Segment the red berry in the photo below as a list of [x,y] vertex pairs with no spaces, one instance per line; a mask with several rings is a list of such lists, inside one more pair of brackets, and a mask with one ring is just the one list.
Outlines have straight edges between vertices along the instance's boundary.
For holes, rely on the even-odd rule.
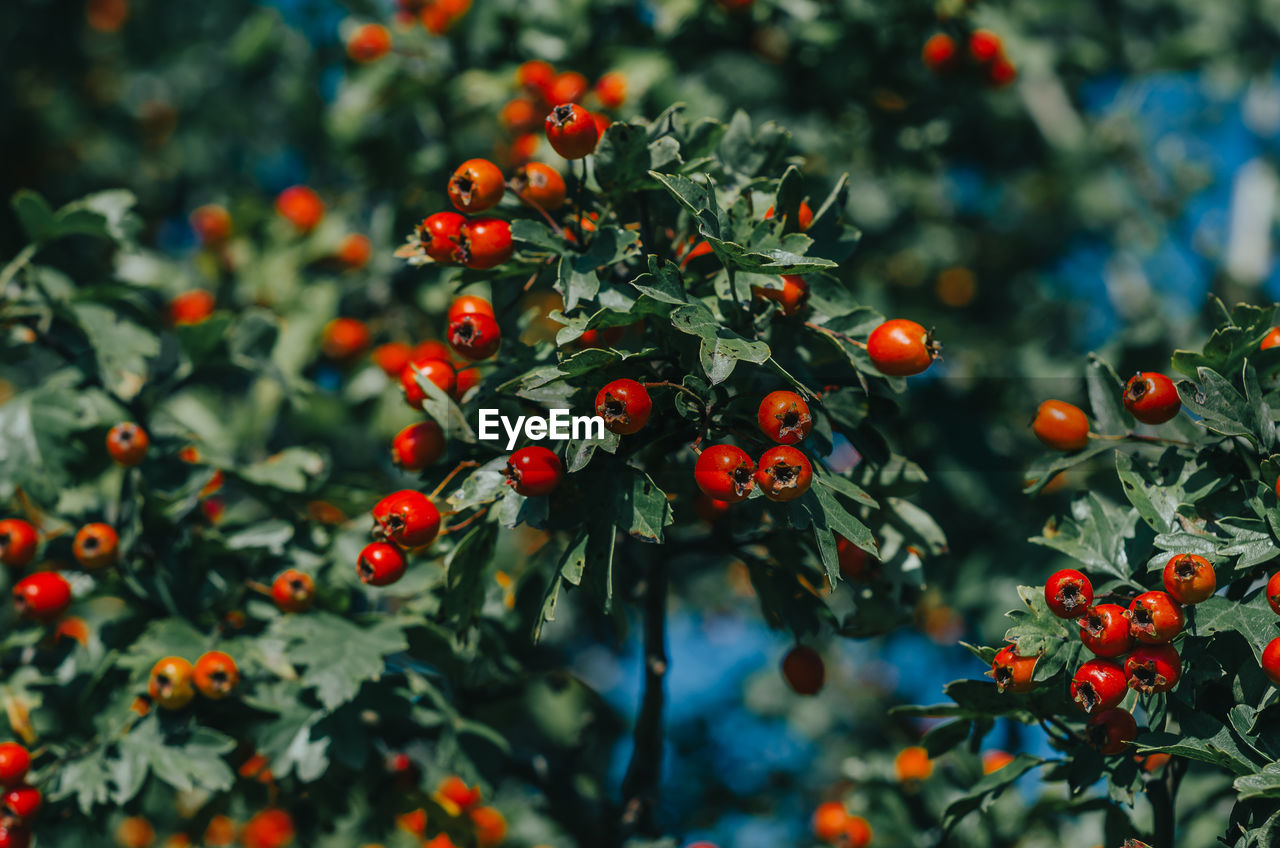
[[1127,653],[1133,644],[1125,609],[1117,604],[1099,604],[1088,609],[1080,619],[1081,625],[1080,635],[1085,647],[1098,656],[1112,658]]
[[322,331],[321,350],[327,358],[341,362],[351,359],[363,352],[370,344],[370,333],[365,323],[361,320],[347,317],[339,317],[328,322]]
[[1280,686],[1280,636],[1270,641],[1261,654],[1261,667],[1265,675],[1270,679],[1273,684]]
[[565,181],[559,172],[551,166],[537,162],[530,162],[518,168],[512,180],[513,188],[518,196],[527,202],[549,212],[558,209],[564,204],[567,192]]
[[294,569],[288,569],[276,577],[271,588],[271,595],[278,609],[287,613],[304,612],[311,607],[315,596],[314,580],[308,575]]
[[462,264],[471,269],[482,270],[498,266],[509,260],[514,251],[509,222],[495,218],[475,218],[464,224],[461,230],[457,254]]
[[618,71],[611,71],[600,77],[595,86],[595,92],[601,103],[606,109],[618,109],[625,103],[627,92],[627,80],[625,75]]
[[170,323],[176,326],[185,326],[199,324],[209,317],[215,309],[216,303],[215,296],[209,291],[202,289],[193,289],[176,295],[169,303],[168,314]]
[[30,767],[31,758],[27,749],[18,743],[10,742],[0,743],[0,786],[11,787],[22,783]]
[[1137,725],[1131,713],[1123,709],[1115,708],[1093,715],[1087,723],[1086,738],[1089,744],[1105,755],[1121,754],[1137,736]]
[[1169,642],[1182,630],[1185,620],[1184,614],[1180,606],[1166,593],[1161,591],[1150,591],[1140,595],[1132,602],[1126,615],[1129,622],[1130,633],[1134,639],[1147,644],[1161,644]]
[[0,824],[0,848],[30,848],[31,842],[30,832],[21,826]]
[[507,483],[513,487],[518,494],[530,497],[544,496],[549,494],[557,488],[563,475],[563,465],[559,457],[551,450],[538,446],[531,446],[517,450],[509,457],[506,468]]
[[1017,70],[1015,65],[1002,55],[986,66],[986,81],[989,86],[996,88],[1002,88],[1012,83],[1017,78]]
[[1204,557],[1194,554],[1175,554],[1168,561],[1163,571],[1163,581],[1167,592],[1177,602],[1183,604],[1196,604],[1212,596],[1216,590],[1216,575],[1212,565]]
[[862,580],[870,578],[874,574],[875,563],[870,554],[837,532],[835,536],[838,564],[842,577],[848,580]]
[[527,133],[536,129],[540,116],[537,108],[532,101],[523,97],[517,97],[507,102],[500,111],[499,118],[502,124],[511,132],[515,134]]
[[335,256],[339,262],[349,270],[357,270],[364,267],[369,261],[372,256],[372,243],[367,236],[357,233],[352,233],[344,237],[335,252]]
[[[751,286],[752,295],[754,299],[772,301],[779,304],[779,310],[783,316],[789,316],[798,312],[806,305],[809,293],[808,284],[802,277],[795,275],[781,275],[783,285],[778,288],[759,286]],[[697,254],[697,247],[686,257],[686,262]]]
[[375,586],[386,586],[394,583],[402,577],[406,568],[406,561],[403,552],[397,546],[382,542],[374,542],[365,546],[358,557],[357,566],[357,574],[363,583]]
[[1122,702],[1127,692],[1126,671],[1117,662],[1106,659],[1094,659],[1084,663],[1076,672],[1070,684],[1070,693],[1073,701],[1085,712],[1090,714],[1114,708]]
[[993,661],[992,671],[988,673],[994,679],[999,692],[1026,693],[1035,688],[1033,673],[1039,657],[1022,657],[1017,654],[1013,645],[1007,645],[998,652]]
[[941,74],[954,66],[958,52],[956,43],[952,37],[943,33],[935,33],[925,43],[922,50],[922,62],[928,70],[935,74]]
[[542,60],[529,60],[520,65],[516,73],[516,81],[519,86],[532,94],[545,97],[549,94],[550,89],[556,78],[556,73],[552,65]]
[[1267,334],[1259,345],[1259,350],[1266,350],[1280,345],[1280,327],[1273,327]]
[[2,804],[6,816],[17,819],[21,824],[29,824],[38,812],[42,804],[42,793],[37,789],[28,785],[20,785],[7,790],[3,795]]
[[487,210],[498,204],[505,192],[505,181],[499,168],[487,159],[472,159],[466,161],[455,170],[448,183],[448,194],[452,203],[460,212],[475,213]]
[[316,192],[306,186],[294,186],[284,190],[276,199],[275,206],[277,213],[291,223],[299,232],[306,233],[314,229],[321,221],[325,213],[325,205]]
[[219,700],[230,694],[238,684],[240,677],[239,669],[233,657],[221,651],[208,651],[200,656],[194,666],[193,673],[193,681],[196,688],[205,696],[214,700]]
[[796,693],[802,695],[815,695],[822,687],[825,680],[825,667],[821,656],[812,648],[802,645],[797,645],[786,654],[782,662],[782,672],[789,686]]
[[1046,584],[1044,593],[1046,602],[1050,610],[1058,617],[1068,619],[1077,618],[1085,614],[1093,600],[1093,589],[1091,583],[1085,575],[1075,569],[1062,569],[1052,575]]
[[696,483],[702,491],[711,497],[732,504],[746,499],[753,490],[755,466],[748,454],[736,446],[722,444],[712,446],[702,451],[696,462],[694,474]]
[[1172,380],[1161,374],[1154,372],[1140,372],[1129,379],[1123,394],[1123,405],[1139,421],[1146,424],[1157,425],[1168,421],[1177,415],[1181,407],[1179,396]]
[[794,445],[806,438],[812,428],[813,420],[808,406],[799,395],[791,391],[779,390],[766,395],[758,409],[757,419],[759,427],[766,437],[777,443],[785,445]]
[[13,587],[13,597],[17,612],[21,617],[43,622],[51,621],[61,615],[71,603],[71,586],[60,574],[50,571],[34,572],[20,581]]
[[1274,612],[1280,615],[1280,572],[1271,576],[1266,587],[1266,594],[1268,602]]
[[771,500],[782,502],[794,500],[803,495],[811,486],[813,473],[810,462],[802,452],[792,446],[780,445],[765,452],[760,458],[754,478],[764,495]]
[[409,363],[412,356],[411,348],[406,344],[399,342],[391,342],[380,346],[373,351],[372,358],[377,365],[388,377],[397,378]]
[[9,566],[20,567],[26,565],[34,558],[38,544],[38,534],[33,525],[23,519],[11,518],[0,521],[0,561]]
[[448,331],[448,340],[453,349],[460,355],[471,360],[478,360],[490,357],[497,351],[501,343],[501,331],[494,316],[481,313],[470,313],[451,320]]
[[548,97],[551,103],[578,103],[584,98],[590,87],[589,82],[585,76],[575,71],[567,71],[557,75],[552,83],[548,92]]
[[695,500],[694,507],[695,513],[706,523],[714,525],[730,510],[731,504],[711,497],[700,492]]
[[142,428],[131,422],[124,422],[111,427],[106,438],[106,445],[109,453],[115,462],[121,466],[130,467],[140,464],[146,456],[149,446],[149,438]]
[[895,319],[886,321],[873,330],[867,341],[867,352],[873,364],[881,373],[891,376],[910,376],[924,372],[938,355],[938,346],[931,333],[918,323],[904,319]]
[[74,538],[73,547],[73,554],[82,567],[92,569],[100,568],[114,562],[118,551],[118,535],[110,525],[103,523],[92,523],[81,527]]
[[623,378],[608,383],[600,389],[595,400],[595,411],[604,421],[606,428],[612,432],[624,435],[634,434],[643,428],[649,419],[652,407],[652,400],[645,386],[633,379]]
[[1089,422],[1083,411],[1074,405],[1058,400],[1046,400],[1040,404],[1032,424],[1033,433],[1049,449],[1067,452],[1075,451],[1087,446],[1089,439]]
[[400,379],[401,388],[406,402],[414,408],[421,409],[427,395],[419,384],[415,368],[422,373],[423,377],[448,395],[456,389],[456,373],[452,365],[441,359],[419,359],[415,357],[414,361],[401,372]]
[[466,224],[466,218],[455,212],[439,212],[425,218],[417,229],[418,239],[425,253],[437,263],[446,264],[455,264],[461,261],[458,251],[463,226]]
[[[813,212],[808,203],[802,200],[796,214],[796,222],[799,230],[807,230],[811,224],[814,216]],[[765,220],[773,218],[775,212],[774,207],[770,206],[766,211],[763,217]]]
[[990,30],[976,30],[971,34],[969,42],[969,52],[972,58],[980,64],[986,64],[995,60],[1003,54],[1003,46],[1001,38]]
[[389,53],[392,46],[391,34],[386,27],[379,24],[366,24],[357,28],[348,40],[346,47],[348,55],[354,62],[365,63],[376,61]]
[[458,371],[456,377],[455,397],[460,399],[466,396],[470,389],[480,384],[481,380],[481,375],[479,369],[473,366]]
[[553,149],[564,158],[571,160],[584,158],[595,150],[599,137],[599,131],[595,122],[589,112],[577,104],[569,103],[562,103],[551,110],[546,119],[546,136]]
[[219,245],[226,241],[231,235],[233,222],[229,213],[224,207],[214,204],[207,204],[194,209],[189,217],[190,224],[200,242],[207,246],[214,246]]
[[619,326],[585,330],[577,340],[578,346],[583,349],[612,348],[622,337],[626,331],[626,327]]
[[427,496],[417,490],[405,489],[386,496],[373,507],[372,515],[383,538],[404,548],[415,548],[430,544],[436,537],[440,524],[440,516],[438,510]]
[[406,471],[419,471],[435,463],[443,456],[445,449],[445,440],[441,428],[433,421],[424,421],[409,426],[400,431],[392,442],[392,456],[395,464]]
[[495,318],[495,314],[492,304],[486,299],[472,295],[462,295],[453,301],[447,314],[447,320],[451,323],[466,315],[473,314],[483,314]]
[[1181,671],[1181,660],[1178,652],[1172,645],[1162,644],[1160,645],[1143,645],[1136,648],[1126,661],[1124,668],[1128,681],[1128,686],[1143,694],[1161,693],[1171,690],[1179,682]]
[[478,786],[473,787],[469,786],[459,777],[455,775],[447,778],[438,785],[437,794],[463,810],[467,810],[482,801],[482,793]]

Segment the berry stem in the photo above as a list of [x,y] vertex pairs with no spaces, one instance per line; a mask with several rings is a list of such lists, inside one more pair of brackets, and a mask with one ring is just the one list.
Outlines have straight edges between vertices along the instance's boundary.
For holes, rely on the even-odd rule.
[[822,326],[812,322],[805,322],[805,326],[811,329],[838,339],[866,351],[867,343],[847,335]]
[[[440,531],[438,535],[443,536],[462,530],[474,523],[486,515],[493,502],[487,503],[473,515],[458,523],[444,526]],[[449,516],[458,514],[455,512],[449,512],[442,515]]]
[[706,409],[707,403],[702,397],[692,390],[682,385],[668,381],[656,381],[654,382],[646,382],[642,384],[646,389],[655,388],[668,388],[685,393],[696,400],[703,409]]
[[439,484],[430,494],[429,498],[434,501],[453,478],[464,469],[469,468],[478,467],[481,463],[470,460],[464,460],[457,465]]
[[272,591],[271,587],[256,580],[247,580],[245,583],[246,588],[252,591],[268,597],[272,597]]
[[622,825],[625,831],[656,834],[653,812],[657,804],[662,774],[663,744],[663,714],[665,702],[665,679],[669,663],[666,650],[666,613],[668,582],[665,557],[650,555],[648,559],[648,574],[644,588],[644,675],[641,705],[634,732],[634,749],[623,783]]
[[1129,441],[1152,444],[1160,444],[1190,448],[1195,448],[1194,444],[1186,441],[1138,434],[1132,432],[1120,435],[1106,435],[1091,432],[1087,435],[1092,439],[1108,441]]
[[507,181],[506,185],[508,189],[520,199],[523,203],[539,213],[556,234],[560,238],[564,239],[564,230],[550,215],[540,204],[528,197],[518,191],[514,181]]

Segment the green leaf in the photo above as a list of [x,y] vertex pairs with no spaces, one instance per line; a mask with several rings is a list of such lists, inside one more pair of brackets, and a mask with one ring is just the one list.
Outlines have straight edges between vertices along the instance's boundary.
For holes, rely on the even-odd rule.
[[1197,633],[1207,635],[1222,632],[1238,632],[1244,637],[1253,651],[1256,660],[1260,663],[1262,651],[1270,641],[1280,635],[1277,616],[1271,609],[1263,589],[1259,588],[1244,600],[1235,600],[1219,595],[1213,596],[1195,606],[1195,625]]
[[1280,763],[1273,762],[1268,764],[1256,773],[1239,777],[1232,783],[1239,795],[1241,801],[1257,798],[1280,798]]
[[1128,559],[1126,542],[1133,538],[1136,530],[1137,512],[1130,508],[1121,507],[1103,499],[1097,493],[1090,493],[1073,501],[1071,508],[1072,517],[1063,521],[1055,528],[1046,530],[1044,535],[1032,538],[1032,542],[1057,550],[1079,561],[1086,570],[1115,577],[1127,583],[1131,582],[1132,569]]
[[1122,404],[1124,384],[1109,363],[1095,354],[1090,354],[1086,370],[1086,381],[1090,405],[1098,433],[1109,435],[1122,435],[1132,430],[1134,423],[1132,418]]
[[790,134],[773,122],[765,123],[753,134],[751,121],[746,112],[740,109],[731,118],[717,150],[717,157],[727,169],[746,177],[753,177],[775,167],[780,161],[790,140]]
[[[113,796],[112,770],[104,748],[96,748],[82,755],[65,759],[52,771],[49,782],[44,788],[50,801],[60,801],[67,798],[74,797],[81,812],[86,816],[90,815],[96,805],[106,804]],[[115,797],[116,803],[124,803],[132,799],[137,790],[125,797]]]
[[0,405],[0,477],[0,493],[9,498],[17,488],[21,488],[38,501],[51,504],[57,501],[60,492],[78,482],[73,477],[74,468],[87,454],[83,440],[74,436],[82,430],[100,423],[87,394],[78,389],[79,374],[69,369],[49,375],[34,389],[18,394]]
[[1263,442],[1254,410],[1244,397],[1221,375],[1206,368],[1201,368],[1197,371],[1200,386],[1182,380],[1176,385],[1183,404],[1189,411],[1202,418],[1203,426],[1224,436],[1244,436],[1260,446]]
[[34,191],[24,189],[15,193],[11,199],[11,205],[28,241],[37,244],[54,236],[54,224],[53,211],[43,197]]
[[364,682],[378,679],[383,675],[385,657],[406,650],[408,645],[400,623],[394,620],[381,620],[366,629],[331,613],[312,611],[306,615],[284,616],[274,621],[269,630],[270,635],[286,642],[287,654],[295,664],[305,667],[301,680],[304,688],[313,689],[324,707],[333,710],[355,698]]
[[732,372],[738,361],[743,360],[759,364],[764,363],[770,356],[769,346],[764,342],[750,340],[721,325],[707,307],[699,303],[691,303],[674,309],[671,314],[672,325],[681,332],[697,336],[701,339],[700,362],[710,382],[714,385],[723,382]]
[[180,791],[187,792],[197,789],[213,792],[228,791],[234,783],[234,774],[222,756],[235,749],[235,740],[210,728],[197,725],[190,728],[168,728],[162,731],[159,717],[153,714],[138,722],[119,742],[120,759],[132,771],[140,773],[146,768],[158,779]]
[[138,325],[123,318],[118,311],[96,303],[81,303],[72,306],[76,321],[86,335],[96,357],[100,376],[105,386],[118,397],[128,401],[136,396],[147,382],[150,360],[160,353],[159,337]]
[[244,550],[263,549],[278,555],[284,552],[285,547],[294,535],[294,526],[282,519],[268,519],[268,520],[253,524],[228,534],[225,540],[226,547],[230,550]]
[[644,181],[653,166],[647,129],[639,123],[615,122],[606,129],[593,154],[592,161],[595,178],[602,188],[610,192],[622,190]]
[[948,830],[956,826],[961,819],[975,811],[988,809],[995,799],[1026,773],[1044,764],[1044,761],[1027,754],[1019,754],[1007,765],[985,776],[960,797],[950,803],[943,815],[943,827]]
[[489,461],[472,472],[461,485],[448,496],[447,502],[451,508],[460,511],[490,502],[498,498],[504,490],[506,483],[505,469],[507,460],[505,455]]
[[[456,629],[462,629],[470,626],[479,612],[484,600],[486,585],[485,577],[492,561],[497,535],[496,527],[492,523],[484,522],[477,525],[467,533],[450,554],[446,561],[445,593],[441,600],[439,618],[446,624]],[[545,498],[523,500],[536,500],[545,502]]]
[[263,461],[237,469],[232,469],[233,474],[248,483],[276,490],[298,493],[305,492],[322,482],[327,470],[328,464],[324,457],[314,451],[296,447],[289,447]]
[[649,273],[641,275],[630,283],[642,293],[660,302],[681,305],[688,302],[688,297],[684,289],[682,274],[675,263],[668,261],[660,265],[657,256],[649,256],[648,261]]
[[511,232],[513,241],[531,245],[553,253],[559,254],[566,250],[566,246],[563,238],[555,234],[546,224],[541,221],[525,218],[511,221]]
[[626,467],[626,479],[617,481],[616,498],[614,506],[614,522],[617,527],[634,538],[647,542],[659,543],[663,542],[663,529],[674,522],[673,510],[665,492],[656,485],[647,473],[634,468]]
[[1273,325],[1275,306],[1259,307],[1242,304],[1233,311],[1230,324],[1216,329],[1205,344],[1202,353],[1179,350],[1172,355],[1172,364],[1176,370],[1190,378],[1199,378],[1201,370],[1208,369],[1223,374],[1234,373],[1246,359],[1257,351],[1259,345]]
[[1157,482],[1149,466],[1140,458],[1135,458],[1125,453],[1117,451],[1116,456],[1117,473],[1126,496],[1146,523],[1158,533],[1167,533],[1176,528],[1176,514],[1180,501],[1181,489],[1175,486],[1164,486]]

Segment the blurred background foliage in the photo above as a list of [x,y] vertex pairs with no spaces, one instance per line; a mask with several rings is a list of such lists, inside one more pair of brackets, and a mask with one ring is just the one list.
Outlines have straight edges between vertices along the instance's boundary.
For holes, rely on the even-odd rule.
[[[138,0],[5,0],[0,18],[0,197],[28,187],[59,205],[91,191],[126,187],[138,195],[145,246],[120,272],[170,295],[199,284],[233,305],[291,303],[314,329],[338,313],[366,318],[379,336],[428,336],[448,297],[447,274],[404,267],[390,253],[421,216],[446,206],[444,177],[462,159],[485,154],[510,164],[514,139],[499,119],[520,62],[540,58],[594,80],[608,70],[626,75],[627,99],[613,116],[651,115],[682,101],[692,116],[730,117],[736,109],[789,128],[813,198],[822,198],[843,171],[853,178],[846,214],[863,230],[862,244],[840,274],[861,301],[937,328],[945,359],[911,384],[897,437],[933,479],[917,503],[943,520],[951,550],[931,563],[915,621],[882,638],[827,644],[828,688],[813,700],[792,696],[775,670],[788,641],[760,621],[740,564],[712,559],[676,577],[671,626],[667,777],[661,819],[672,832],[740,847],[804,843],[815,804],[842,796],[874,822],[880,844],[923,844],[944,803],[982,771],[977,755],[949,754],[929,780],[903,780],[893,760],[927,728],[886,713],[894,703],[937,702],[943,682],[982,671],[956,641],[997,642],[1018,582],[1035,582],[1054,567],[1052,554],[1025,541],[1075,490],[1115,485],[1089,467],[1073,469],[1034,499],[1023,496],[1024,470],[1039,451],[1025,424],[1043,397],[1080,401],[1083,354],[1099,348],[1122,372],[1167,368],[1168,352],[1201,340],[1207,294],[1260,302],[1280,295],[1280,271],[1273,257],[1280,108],[1280,1],[1211,4],[1186,0],[1038,0],[1034,2],[758,0],[735,12],[710,0],[478,0],[444,35],[393,19],[392,5],[374,0],[224,0],[201,4]],[[570,607],[526,660],[534,668],[568,667],[604,698],[615,719],[599,726],[602,770],[616,784],[626,763],[640,677],[636,633]],[[352,474],[386,465],[347,435],[366,428],[393,431],[384,409],[342,404],[342,375],[321,362],[310,375],[333,397],[275,425],[296,441],[327,445]],[[967,824],[966,846],[1090,844],[1101,839],[1102,813],[1075,823],[1052,820],[1053,803],[1026,786]],[[1018,79],[996,89],[965,73],[933,76],[920,61],[922,43],[939,30],[962,38],[978,26],[1000,34]],[[258,246],[281,241],[271,202],[281,189],[300,182],[318,189],[330,214],[298,255]],[[207,202],[229,208],[237,235],[220,261],[198,249],[187,215]],[[353,64],[343,44],[360,22],[389,22],[395,49],[378,63]],[[541,733],[574,741],[579,699],[548,692]],[[343,274],[323,265],[348,232],[371,237],[373,261]],[[73,239],[50,263],[78,271],[95,268],[97,244]],[[1009,751],[1043,751],[1043,740],[1005,727],[986,743]],[[24,242],[8,206],[0,210],[0,255],[13,256]],[[5,369],[6,393],[22,386],[20,370]]]

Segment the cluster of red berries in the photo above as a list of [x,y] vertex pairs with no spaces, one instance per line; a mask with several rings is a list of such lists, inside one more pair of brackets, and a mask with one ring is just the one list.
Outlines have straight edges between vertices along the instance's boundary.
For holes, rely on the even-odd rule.
[[26,748],[14,742],[0,743],[0,790],[3,794],[0,798],[0,848],[27,848],[31,841],[31,826],[42,804],[41,791],[25,782],[31,763],[31,756]]
[[[69,608],[72,598],[71,586],[63,576],[55,571],[36,571],[19,580],[13,587],[12,594],[15,609],[20,618],[48,624],[58,618]],[[23,519],[10,518],[0,521],[0,562],[15,568],[23,568],[34,559],[39,543],[37,531],[31,523]]]
[[[1151,425],[1163,424],[1176,416],[1182,407],[1174,382],[1158,372],[1139,372],[1128,380],[1122,395],[1123,406],[1139,421]],[[1068,452],[1080,450],[1088,444],[1090,436],[1088,418],[1080,408],[1064,401],[1051,399],[1041,403],[1031,424],[1034,435],[1047,447],[1053,450]]]
[[843,848],[866,848],[872,841],[873,831],[866,819],[861,816],[851,814],[842,802],[830,801],[818,805],[812,817],[812,829],[815,836],[823,842]]
[[442,35],[448,32],[471,8],[471,0],[396,0],[395,21],[404,26],[412,25],[416,21],[433,34]]
[[977,71],[985,83],[993,87],[1005,87],[1017,77],[1017,70],[1005,53],[1003,42],[999,35],[988,30],[979,29],[971,32],[967,37],[967,49],[962,52],[961,46],[953,36],[945,33],[935,33],[926,41],[922,50],[922,61],[927,69],[939,77],[957,72],[966,66]]
[[[594,140],[581,156],[572,156],[557,147],[551,131],[555,111],[576,105],[575,120],[581,124],[578,130],[583,136],[581,146],[586,146],[586,123],[593,124],[596,137],[602,136],[612,120],[600,111],[587,111],[584,104],[611,110],[618,110],[626,102],[628,86],[626,76],[619,71],[610,71],[601,76],[593,87],[585,76],[575,71],[557,71],[551,64],[540,60],[531,60],[519,65],[514,78],[520,93],[505,104],[500,111],[500,120],[512,137],[509,158],[515,163],[525,162],[533,156],[538,144],[536,132],[540,126],[546,126],[548,139],[565,158],[580,158],[594,150]],[[554,121],[562,124],[565,119],[563,115]]]
[[710,446],[699,453],[694,473],[696,483],[705,494],[716,500],[730,504],[745,500],[758,484],[763,495],[770,500],[783,502],[797,499],[809,490],[813,475],[812,466],[804,453],[792,446],[805,438],[812,427],[812,417],[807,403],[797,393],[779,390],[771,393],[763,399],[758,410],[758,422],[761,432],[779,445],[764,451],[757,465],[743,449],[733,445],[721,444]]
[[[456,774],[443,780],[432,795],[432,799],[453,819],[465,819],[475,837],[475,844],[483,848],[491,848],[504,842],[507,834],[507,819],[497,808],[481,804],[483,797],[479,786],[470,786]],[[420,838],[424,838],[427,825],[426,811],[419,808],[397,816],[396,823],[400,829]],[[456,848],[456,844],[447,834],[442,833],[423,843],[423,848]]]
[[184,658],[176,656],[166,657],[156,662],[150,672],[148,682],[148,695],[151,702],[167,710],[177,710],[187,706],[198,692],[211,700],[220,700],[228,696],[237,686],[240,678],[238,666],[232,656],[220,651],[208,651],[201,655],[194,665]]

